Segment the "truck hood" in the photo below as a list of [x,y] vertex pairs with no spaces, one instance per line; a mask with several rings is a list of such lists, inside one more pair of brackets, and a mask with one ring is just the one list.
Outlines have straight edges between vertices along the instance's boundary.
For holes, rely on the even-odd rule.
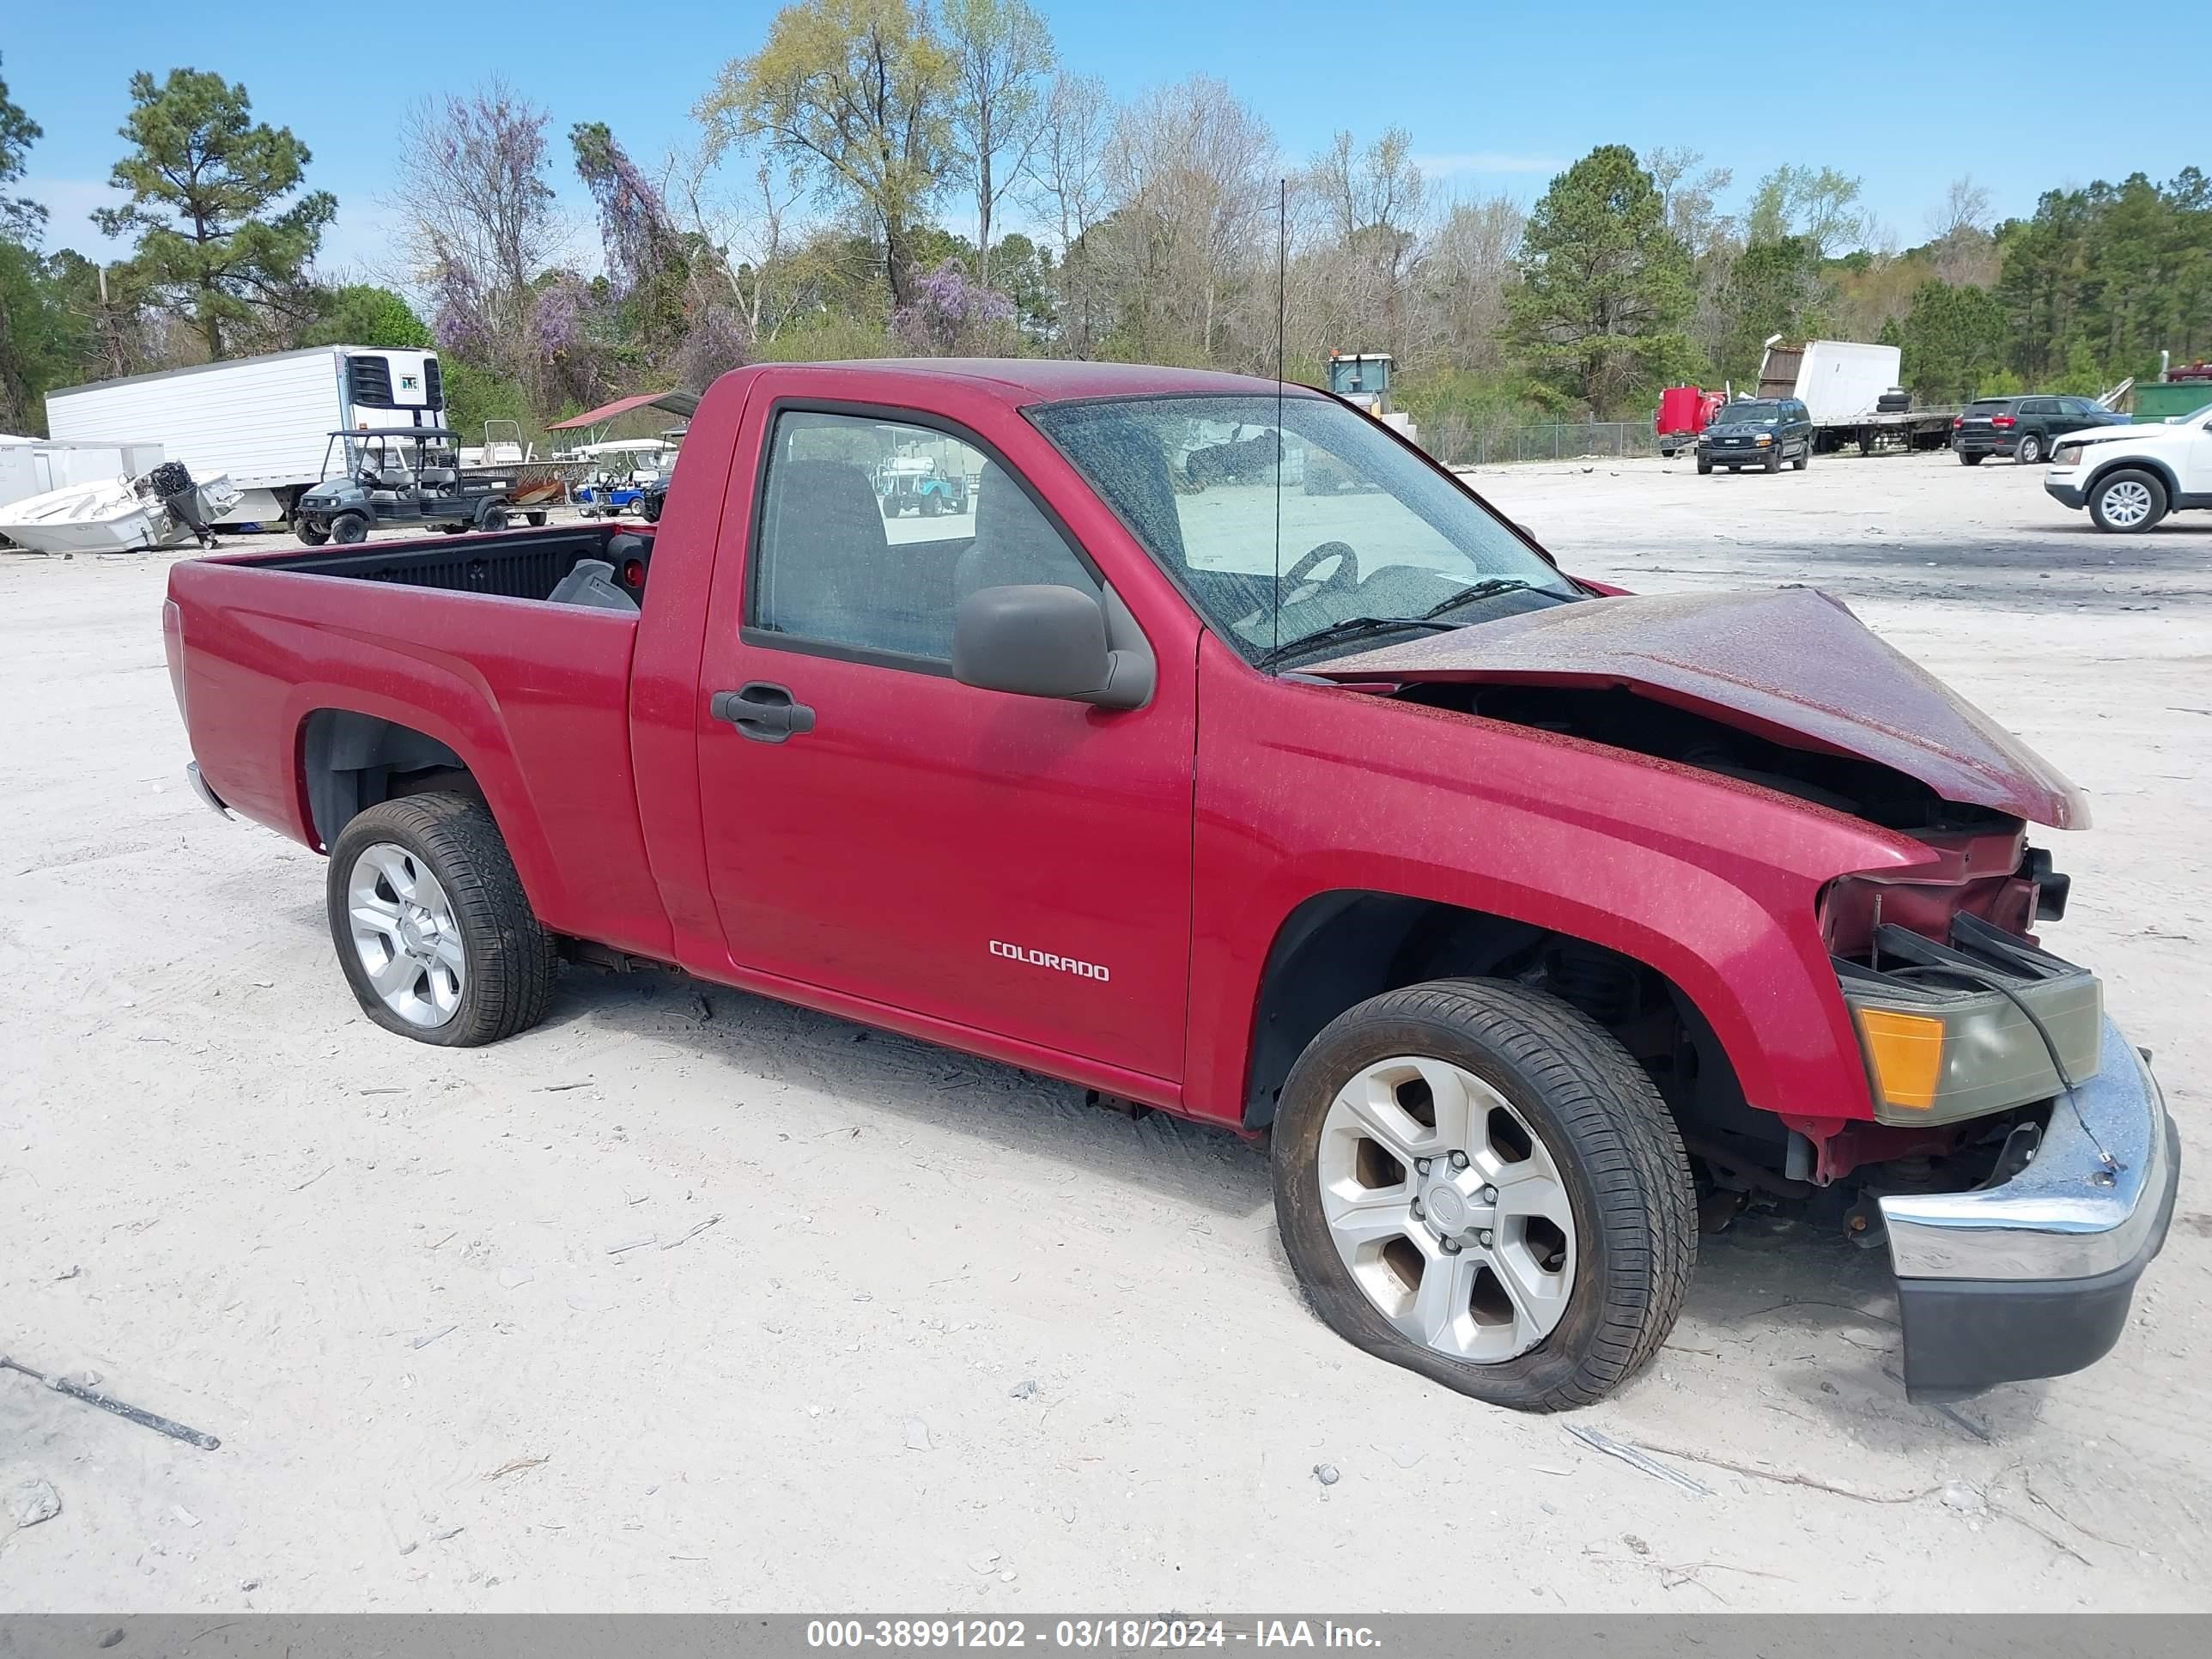
[[1304,666],[1301,672],[1340,681],[1450,682],[1631,690],[1787,745],[1872,761],[1918,781],[1943,798],[2063,829],[2087,826],[2087,806],[2072,782],[1987,715],[1875,635],[1836,598],[1808,587],[1772,591],[1599,598],[1523,613]]

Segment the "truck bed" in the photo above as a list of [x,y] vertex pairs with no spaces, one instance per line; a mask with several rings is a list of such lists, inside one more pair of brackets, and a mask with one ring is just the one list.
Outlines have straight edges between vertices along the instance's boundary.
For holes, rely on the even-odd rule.
[[251,558],[253,568],[544,601],[580,560],[599,560],[613,567],[616,584],[641,601],[653,541],[652,533],[618,525],[601,524],[506,531],[487,535],[435,536],[318,549]]

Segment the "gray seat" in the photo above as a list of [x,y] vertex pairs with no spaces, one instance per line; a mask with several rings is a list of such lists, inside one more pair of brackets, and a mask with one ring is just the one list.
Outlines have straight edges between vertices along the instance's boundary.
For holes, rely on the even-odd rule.
[[1024,585],[1066,585],[1097,595],[1099,586],[1024,490],[994,462],[982,468],[975,504],[974,541],[954,565],[955,604],[985,587]]
[[614,582],[614,567],[603,560],[580,559],[555,586],[548,597],[550,602],[603,609],[635,614],[641,610],[635,599]]
[[951,614],[942,597],[915,592],[917,559],[908,549],[890,549],[877,495],[866,471],[851,463],[822,460],[772,461],[770,518],[762,566],[758,621],[780,631],[836,643],[939,659],[950,654]]
[[449,466],[434,465],[421,467],[416,475],[419,483],[425,488],[450,488],[458,482],[458,469]]
[[1171,472],[1158,442],[1144,427],[1125,418],[1105,418],[1083,434],[1081,446],[1085,465],[1099,492],[1146,544],[1157,550],[1159,556],[1178,568],[1188,568]]

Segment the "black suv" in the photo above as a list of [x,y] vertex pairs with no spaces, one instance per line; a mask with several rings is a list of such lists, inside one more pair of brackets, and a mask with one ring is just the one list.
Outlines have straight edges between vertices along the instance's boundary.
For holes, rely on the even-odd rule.
[[1990,454],[2011,455],[2019,464],[2032,465],[2046,461],[2053,453],[2058,435],[2090,428],[2130,422],[2130,416],[2106,409],[2090,398],[2075,396],[2032,395],[1976,400],[1954,419],[1952,445],[1962,465],[1975,465]]
[[1757,465],[1770,472],[1778,471],[1785,458],[1799,471],[1807,467],[1813,447],[1813,428],[1807,407],[1800,399],[1738,399],[1723,405],[1698,436],[1695,463],[1699,474],[1710,474],[1718,465],[1734,471]]

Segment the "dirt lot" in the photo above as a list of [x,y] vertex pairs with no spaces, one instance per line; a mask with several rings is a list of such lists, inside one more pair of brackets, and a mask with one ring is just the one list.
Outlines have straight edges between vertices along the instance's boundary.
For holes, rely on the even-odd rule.
[[[2015,728],[2087,787],[2098,829],[2052,839],[2075,898],[2055,947],[2104,971],[2112,1011],[2158,1060],[2186,1146],[2181,1218],[2117,1354],[2084,1376],[2001,1390],[1946,1413],[1905,1403],[1882,1260],[1825,1237],[1756,1224],[1706,1240],[1687,1312],[1656,1364],[1610,1402],[1567,1420],[1485,1409],[1341,1346],[1300,1304],[1274,1237],[1263,1152],[1226,1135],[1086,1109],[1068,1088],[719,988],[571,974],[545,1027],[493,1049],[447,1054],[386,1036],[353,1010],[324,933],[320,860],[191,798],[157,628],[165,560],[0,558],[0,1348],[222,1437],[220,1452],[192,1450],[0,1372],[0,1494],[35,1475],[58,1490],[58,1517],[0,1535],[0,1609],[903,1609],[2173,1608],[2212,1607],[2212,1225],[2201,1173],[2212,1152],[2205,961],[2212,934],[2212,516],[2185,516],[2145,538],[2100,538],[2045,501],[2030,470],[1894,457],[1817,459],[1808,474],[1697,479],[1685,463],[1493,470],[1477,483],[1582,573],[1644,589],[1815,582]],[[1695,1492],[1586,1449],[1570,1422],[1663,1453]]]

